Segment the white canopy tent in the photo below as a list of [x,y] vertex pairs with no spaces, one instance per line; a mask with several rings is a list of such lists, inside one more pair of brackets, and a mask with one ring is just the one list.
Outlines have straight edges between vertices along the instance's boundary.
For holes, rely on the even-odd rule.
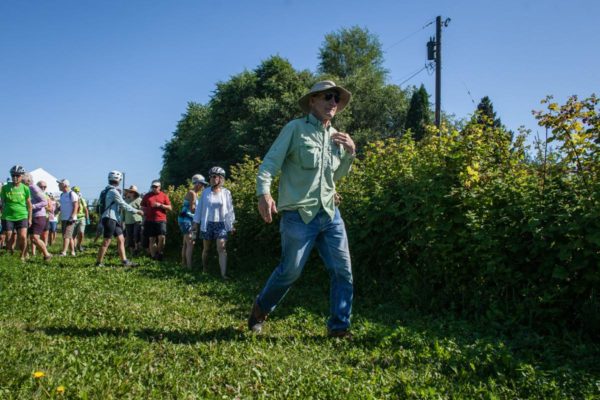
[[59,194],[60,192],[57,181],[57,178],[42,168],[38,168],[29,172],[31,173],[34,184],[40,181],[44,181],[47,185],[46,193]]

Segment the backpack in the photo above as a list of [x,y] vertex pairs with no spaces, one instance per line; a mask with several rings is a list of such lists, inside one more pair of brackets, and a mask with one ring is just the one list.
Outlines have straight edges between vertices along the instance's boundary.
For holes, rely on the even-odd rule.
[[100,216],[115,202],[112,202],[107,208],[106,203],[106,199],[107,193],[113,188],[105,188],[100,194],[98,202],[96,206],[96,211]]

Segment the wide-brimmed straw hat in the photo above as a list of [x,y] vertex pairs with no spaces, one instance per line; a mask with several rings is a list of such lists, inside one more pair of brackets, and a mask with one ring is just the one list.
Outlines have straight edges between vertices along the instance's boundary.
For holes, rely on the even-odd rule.
[[333,90],[338,92],[340,96],[340,100],[337,106],[337,113],[341,112],[347,105],[349,103],[352,96],[351,92],[344,88],[335,84],[335,82],[328,80],[324,80],[314,84],[308,93],[303,96],[299,99],[298,103],[301,109],[306,113],[310,113],[310,97],[318,93],[330,90]]
[[128,189],[125,189],[125,193],[130,193],[128,192],[135,193],[139,198],[140,194],[137,187],[135,185],[131,185]]

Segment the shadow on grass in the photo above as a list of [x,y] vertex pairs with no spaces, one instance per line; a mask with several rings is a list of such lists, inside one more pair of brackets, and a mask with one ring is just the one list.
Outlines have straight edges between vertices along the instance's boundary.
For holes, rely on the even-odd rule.
[[41,332],[49,336],[57,336],[91,338],[106,336],[124,338],[136,337],[147,342],[169,342],[173,344],[189,344],[211,342],[246,342],[259,341],[273,343],[292,343],[300,341],[304,344],[320,344],[328,342],[333,342],[345,345],[357,345],[374,344],[376,341],[374,337],[364,337],[350,341],[342,339],[333,339],[323,335],[304,335],[300,336],[286,335],[272,336],[268,334],[254,334],[247,331],[232,327],[221,328],[199,332],[200,331],[171,330],[158,330],[147,328],[136,330],[125,328],[113,327],[83,328],[71,326],[58,327],[28,328],[27,332]]
[[147,328],[137,330],[133,330],[128,328],[110,327],[88,328],[83,328],[71,326],[64,327],[54,327],[32,328],[28,331],[35,332],[42,332],[47,335],[52,336],[60,336],[90,338],[101,336],[121,337],[125,338],[133,336],[149,342],[155,342],[166,341],[176,344],[190,344],[203,342],[238,341],[246,340],[244,333],[239,330],[232,327],[214,329],[201,332],[195,331],[175,330],[171,331],[165,330],[158,330]]

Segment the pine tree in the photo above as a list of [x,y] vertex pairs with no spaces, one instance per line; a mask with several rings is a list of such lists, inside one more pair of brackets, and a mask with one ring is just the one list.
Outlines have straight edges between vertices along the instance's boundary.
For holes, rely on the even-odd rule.
[[431,124],[431,112],[429,106],[429,96],[424,86],[422,84],[419,89],[414,92],[411,99],[406,119],[405,130],[411,130],[413,137],[416,141],[420,141],[425,136],[425,127]]
[[496,112],[494,111],[493,104],[488,96],[484,96],[481,100],[477,107],[477,123],[485,125],[490,125],[495,128],[499,128],[503,126],[500,119],[496,117]]

